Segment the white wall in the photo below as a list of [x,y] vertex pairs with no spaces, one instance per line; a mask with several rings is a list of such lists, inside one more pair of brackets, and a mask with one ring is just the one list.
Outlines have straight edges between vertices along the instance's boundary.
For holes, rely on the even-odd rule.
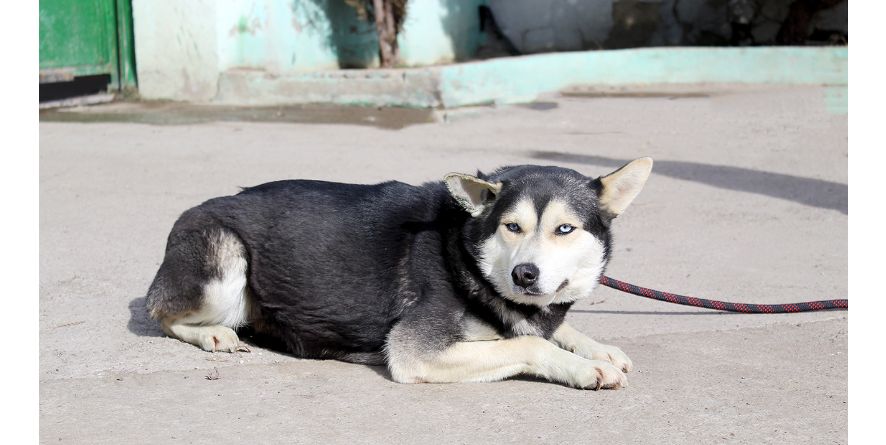
[[[140,95],[145,98],[196,101],[210,101],[215,97],[220,75],[228,70],[258,70],[271,75],[284,75],[292,73],[378,66],[377,45],[374,24],[358,19],[353,9],[340,0],[234,0],[220,1],[198,0],[133,0],[133,11],[136,57]],[[480,40],[477,7],[484,0],[412,0],[398,41],[401,48],[401,65],[420,66],[451,62],[472,56]]]
[[136,64],[140,95],[146,98],[184,99],[198,101],[210,100],[216,93],[219,61],[216,32],[216,0],[168,1],[146,0],[133,0],[134,37],[136,45]]

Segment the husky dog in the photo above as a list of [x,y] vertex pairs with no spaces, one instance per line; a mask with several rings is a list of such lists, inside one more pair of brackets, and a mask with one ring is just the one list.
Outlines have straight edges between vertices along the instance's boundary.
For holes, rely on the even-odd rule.
[[394,381],[406,383],[496,381],[518,375],[535,376],[581,389],[622,388],[633,363],[620,349],[596,342],[563,321],[570,305],[593,291],[610,257],[610,224],[637,196],[651,172],[652,159],[640,158],[603,177],[590,178],[570,169],[546,166],[505,167],[487,175],[448,174],[443,181],[414,186],[398,182],[361,185],[302,180],[277,181],[249,188],[236,195],[212,199],[183,213],[169,234],[165,257],[147,293],[147,308],[166,334],[211,352],[249,350],[239,341],[237,329],[246,328],[296,356],[387,366]]

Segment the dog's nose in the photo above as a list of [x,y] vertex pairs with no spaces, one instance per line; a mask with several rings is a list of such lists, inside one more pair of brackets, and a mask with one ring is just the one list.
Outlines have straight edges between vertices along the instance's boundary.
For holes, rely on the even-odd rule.
[[524,263],[516,266],[512,272],[512,278],[514,283],[519,286],[526,288],[534,284],[537,280],[540,272],[537,266],[531,263]]

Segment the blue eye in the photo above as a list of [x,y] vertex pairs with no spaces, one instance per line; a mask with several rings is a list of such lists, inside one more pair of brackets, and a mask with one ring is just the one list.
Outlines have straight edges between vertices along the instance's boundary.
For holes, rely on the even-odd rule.
[[511,232],[516,233],[520,233],[521,229],[519,225],[515,223],[508,223],[504,226]]
[[558,235],[563,235],[568,234],[574,231],[575,227],[569,224],[562,224],[556,229],[555,233]]

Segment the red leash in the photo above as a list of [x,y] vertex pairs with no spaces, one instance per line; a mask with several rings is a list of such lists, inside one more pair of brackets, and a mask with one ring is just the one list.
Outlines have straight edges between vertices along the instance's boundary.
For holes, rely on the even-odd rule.
[[724,311],[746,313],[791,313],[827,310],[848,310],[848,299],[840,299],[780,304],[760,304],[736,303],[698,298],[669,293],[638,286],[608,277],[604,275],[598,280],[605,286],[638,296],[678,304]]

